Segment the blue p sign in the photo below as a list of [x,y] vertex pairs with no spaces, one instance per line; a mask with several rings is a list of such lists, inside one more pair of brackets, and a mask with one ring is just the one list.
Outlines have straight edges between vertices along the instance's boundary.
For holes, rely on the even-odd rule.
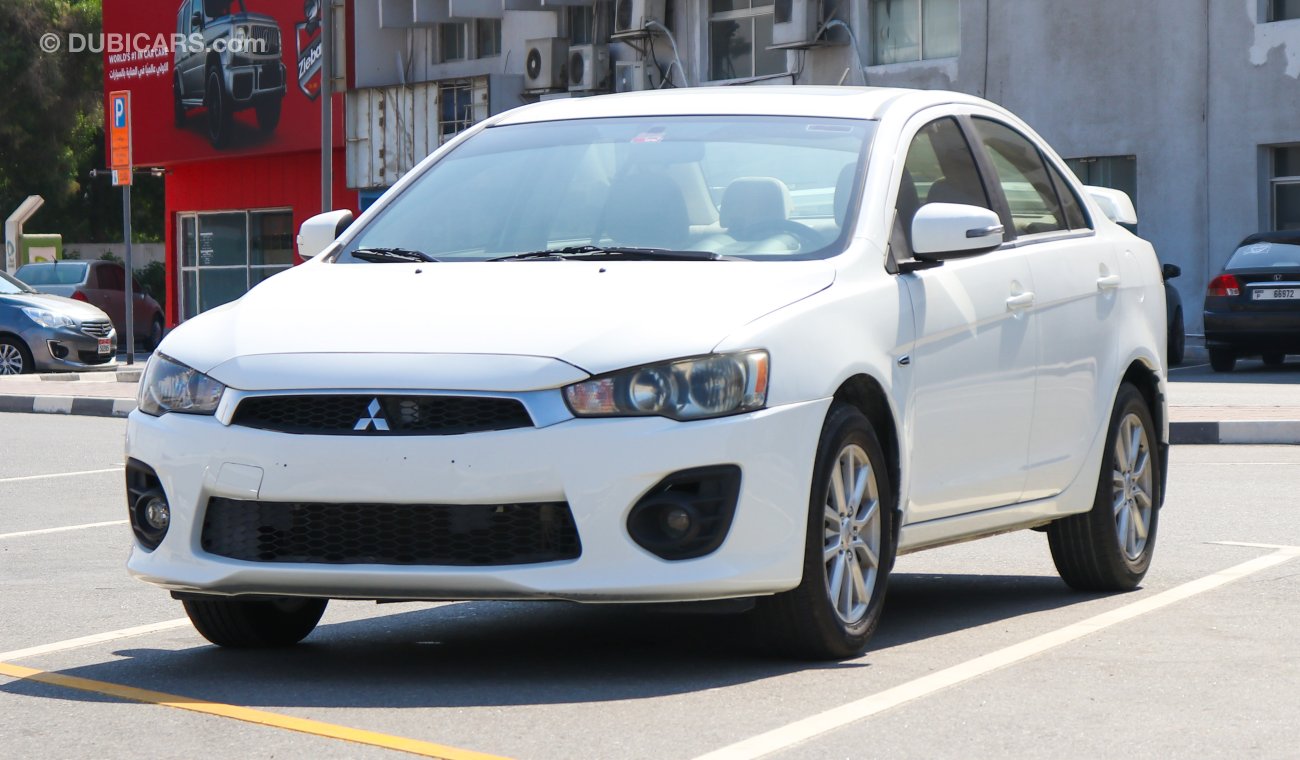
[[113,110],[114,126],[118,128],[124,128],[126,125],[126,102],[124,97],[117,97],[113,99]]

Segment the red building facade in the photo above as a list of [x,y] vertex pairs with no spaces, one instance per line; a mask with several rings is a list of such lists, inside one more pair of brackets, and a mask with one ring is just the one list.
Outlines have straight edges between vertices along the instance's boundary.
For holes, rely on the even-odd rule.
[[[321,211],[321,97],[319,3],[296,0],[103,0],[105,93],[126,89],[132,92],[132,135],[135,166],[166,168],[167,321],[170,326],[234,299],[268,277],[300,262],[295,249],[296,231],[305,219]],[[333,207],[358,211],[358,195],[346,188],[341,96],[334,96]]]

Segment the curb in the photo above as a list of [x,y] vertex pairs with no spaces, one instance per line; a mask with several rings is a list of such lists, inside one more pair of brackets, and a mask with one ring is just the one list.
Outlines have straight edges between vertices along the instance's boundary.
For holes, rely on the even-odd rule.
[[1269,445],[1300,445],[1300,420],[1252,420],[1246,421],[1198,422],[1170,422],[1170,445],[1189,444],[1209,445],[1226,444]]
[[41,413],[88,416],[126,418],[136,407],[136,399],[93,398],[68,396],[8,396],[0,395],[0,412],[33,413]]

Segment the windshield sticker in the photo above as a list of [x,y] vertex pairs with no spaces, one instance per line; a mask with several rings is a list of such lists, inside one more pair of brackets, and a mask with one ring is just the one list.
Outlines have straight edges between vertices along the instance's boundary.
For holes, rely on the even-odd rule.
[[1243,253],[1250,254],[1260,254],[1268,252],[1271,248],[1270,243],[1258,243],[1247,248]]
[[659,126],[643,132],[635,136],[631,141],[633,143],[658,143],[663,141],[665,134],[665,127]]

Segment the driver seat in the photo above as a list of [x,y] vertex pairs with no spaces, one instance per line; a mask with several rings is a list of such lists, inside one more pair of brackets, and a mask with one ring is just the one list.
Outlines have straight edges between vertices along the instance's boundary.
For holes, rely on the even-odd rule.
[[791,206],[791,196],[788,188],[781,180],[771,177],[743,177],[730,182],[721,198],[719,224],[734,240],[751,241],[765,239],[780,231],[780,227],[773,224],[788,220]]

